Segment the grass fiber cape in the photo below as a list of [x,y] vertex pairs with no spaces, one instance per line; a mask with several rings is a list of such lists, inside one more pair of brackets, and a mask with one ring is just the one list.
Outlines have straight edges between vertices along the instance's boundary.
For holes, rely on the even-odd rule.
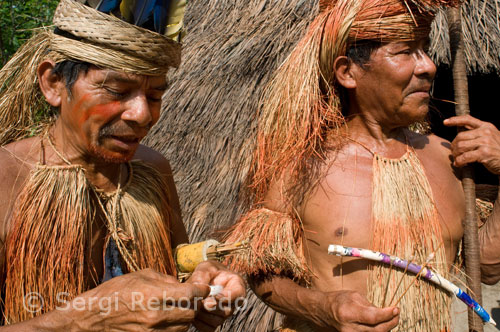
[[[6,272],[4,311],[6,323],[10,324],[25,320],[54,309],[90,288],[86,278],[91,278],[98,284],[103,276],[97,276],[90,260],[92,227],[97,227],[95,220],[102,217],[110,236],[116,244],[126,268],[130,272],[146,268],[152,268],[162,273],[172,275],[176,273],[171,247],[169,199],[168,187],[157,170],[139,161],[132,161],[129,165],[129,177],[126,185],[113,193],[102,193],[87,180],[84,169],[78,165],[54,166],[36,165],[18,198],[12,221],[13,228],[6,239]],[[25,302],[28,296],[36,292],[44,302],[31,305],[41,305],[41,311],[30,311]]]

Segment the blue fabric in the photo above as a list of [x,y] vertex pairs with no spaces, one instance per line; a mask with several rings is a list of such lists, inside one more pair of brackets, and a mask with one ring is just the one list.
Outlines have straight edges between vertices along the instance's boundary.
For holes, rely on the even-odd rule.
[[103,278],[102,282],[109,280],[117,276],[120,276],[124,274],[121,264],[120,253],[116,244],[114,240],[110,238],[107,245],[105,253],[105,269]]

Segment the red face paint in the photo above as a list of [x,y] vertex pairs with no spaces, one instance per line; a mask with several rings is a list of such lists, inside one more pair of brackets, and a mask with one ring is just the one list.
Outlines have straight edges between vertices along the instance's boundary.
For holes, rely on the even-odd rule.
[[121,102],[119,101],[108,102],[110,103],[100,104],[92,107],[87,111],[88,115],[100,120],[104,120],[104,122],[109,122],[105,120],[109,120],[114,117],[120,112],[121,108]]
[[82,111],[82,107],[85,102],[91,100],[91,94],[86,94],[79,100],[73,108],[73,113],[76,114],[79,112],[81,113],[78,120],[78,123],[81,127],[90,117],[94,118],[100,122],[106,123],[119,113],[122,104],[118,101],[114,101],[107,103],[103,104],[99,104],[91,107],[85,111]]
[[121,162],[130,159],[135,151],[134,145],[127,146],[116,142],[110,145],[113,141],[110,137],[102,141],[99,136],[100,130],[114,121],[115,118],[119,118],[122,110],[122,103],[119,101],[114,101],[92,105],[92,103],[97,101],[94,94],[90,93],[86,93],[76,100],[71,110],[69,117],[76,126],[76,131],[80,137],[80,141],[91,154],[99,156],[101,158],[111,162]]
[[[159,117],[160,103],[153,100],[158,98],[158,92],[165,84],[165,77],[161,76],[152,78],[99,69],[90,69],[87,73],[77,80],[73,88],[73,97],[64,100],[61,114],[72,138],[68,143],[81,153],[89,156],[116,162],[123,162],[132,158],[139,145],[139,141],[146,135],[151,125],[155,123]],[[150,120],[145,112],[150,112]]]
[[[129,142],[125,143],[113,137],[106,137],[102,138],[98,136],[96,141],[94,136],[94,142],[89,145],[89,149],[95,154],[99,156],[103,159],[112,162],[123,162],[129,160],[133,156],[138,145],[138,141],[133,143]],[[93,128],[98,131],[93,135],[99,135],[99,130],[105,126],[111,124],[115,118],[118,118],[123,110],[122,104],[119,100],[96,105],[89,108],[84,116],[86,116],[86,121],[99,124],[99,128]],[[116,127],[112,125],[112,135],[119,134],[120,130],[114,131]],[[101,144],[106,144],[106,146],[102,146]],[[118,126],[119,129],[122,126]]]

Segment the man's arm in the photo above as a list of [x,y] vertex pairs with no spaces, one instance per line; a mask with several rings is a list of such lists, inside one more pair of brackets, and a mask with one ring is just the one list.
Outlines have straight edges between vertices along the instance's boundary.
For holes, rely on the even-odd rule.
[[164,275],[149,269],[114,278],[93,289],[79,295],[70,302],[62,303],[59,308],[29,320],[0,328],[0,331],[97,331],[104,331],[112,329],[123,331],[152,331],[160,328],[164,331],[187,331],[191,323],[195,321],[196,308],[200,306],[203,299],[207,297],[210,291],[208,285],[187,283],[182,285],[173,277]]
[[308,321],[320,327],[335,328],[339,331],[388,331],[397,326],[399,318],[399,309],[394,307],[378,308],[369,303],[367,299],[355,291],[343,291],[323,292],[301,287],[290,279],[274,276],[264,281],[252,279],[250,284],[255,293],[267,304],[275,310],[286,315]]
[[[310,322],[318,326],[326,328],[334,328],[339,331],[388,331],[398,324],[400,310],[394,307],[377,308],[358,292],[348,290],[340,291],[324,292],[303,287],[288,278],[276,275],[267,275],[264,280],[260,275],[256,276],[249,275],[250,285],[255,293],[267,304],[275,310],[286,315]],[[286,202],[283,196],[284,186],[278,181],[271,185],[264,202],[264,207],[279,214],[287,214]],[[269,217],[270,223],[274,219]]]
[[[461,167],[467,164],[475,162],[481,163],[493,174],[500,175],[500,132],[493,124],[479,120],[467,115],[454,117],[445,120],[444,124],[448,126],[455,126],[464,127],[469,130],[459,133],[453,141],[451,145],[451,149],[454,160],[454,166]],[[479,238],[481,249],[481,262],[482,282],[488,284],[496,284],[500,279],[500,197],[497,197],[494,206],[493,212],[479,232]]]
[[479,239],[481,247],[481,281],[486,284],[492,285],[497,283],[500,279],[500,203],[500,195],[498,195],[493,208],[493,212],[479,232]]

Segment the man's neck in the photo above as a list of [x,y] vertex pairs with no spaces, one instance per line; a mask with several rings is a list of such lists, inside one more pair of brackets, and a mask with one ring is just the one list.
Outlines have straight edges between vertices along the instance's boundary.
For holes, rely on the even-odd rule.
[[387,127],[366,115],[360,114],[355,114],[348,119],[347,124],[347,134],[349,138],[365,146],[372,151],[388,158],[398,158],[407,151],[407,137],[404,127]]
[[67,164],[76,165],[81,165],[85,170],[85,175],[90,182],[96,187],[105,191],[112,191],[116,189],[119,181],[122,185],[127,181],[126,167],[123,166],[123,163],[116,163],[97,158],[87,151],[82,148],[77,146],[74,141],[74,137],[62,126],[60,122],[56,121],[55,125],[50,128],[48,132],[48,136],[43,139],[47,141],[50,140],[49,144],[45,144],[45,153],[46,163],[50,165],[63,165]]

